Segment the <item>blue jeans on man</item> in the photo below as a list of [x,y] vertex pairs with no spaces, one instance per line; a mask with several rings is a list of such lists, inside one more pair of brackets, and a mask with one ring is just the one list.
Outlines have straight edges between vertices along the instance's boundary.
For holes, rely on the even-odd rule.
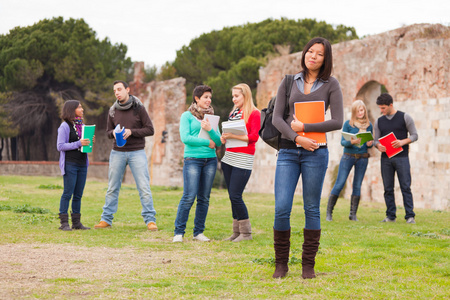
[[387,209],[386,211],[386,215],[389,219],[394,220],[396,219],[396,208],[394,190],[394,181],[396,172],[399,183],[403,198],[403,202],[405,209],[405,218],[406,220],[411,217],[415,217],[412,193],[410,188],[411,184],[411,178],[409,157],[401,156],[395,156],[391,158],[381,157],[381,171],[384,188],[384,196]]
[[340,161],[338,173],[336,181],[331,193],[333,195],[339,196],[345,184],[351,170],[354,165],[354,171],[353,186],[352,195],[357,196],[361,196],[361,187],[367,167],[368,163],[368,158],[357,158],[353,156],[347,155],[346,156],[345,152]]
[[145,150],[141,150],[125,152],[112,150],[110,155],[109,166],[109,174],[108,189],[106,193],[105,202],[101,219],[111,225],[114,217],[113,215],[117,212],[119,195],[120,190],[123,178],[127,165],[129,165],[137,186],[142,207],[142,212],[141,214],[146,224],[156,221],[156,212],[153,206],[153,201],[150,186],[150,178],[148,168],[148,162]]
[[184,159],[183,174],[184,185],[183,190],[183,194],[179,204],[175,224],[174,235],[184,235],[191,207],[197,197],[197,202],[194,223],[194,237],[204,232],[205,228],[205,223],[208,211],[210,195],[217,168],[217,158],[190,158],[188,157]]
[[63,193],[60,200],[60,205],[59,214],[67,214],[70,204],[71,197],[72,199],[72,214],[79,214],[81,210],[81,200],[83,193],[86,181],[87,173],[88,168],[86,164],[81,165],[70,161],[65,161],[65,173],[63,177],[64,184],[64,188]]
[[238,220],[244,220],[249,219],[248,212],[247,208],[243,200],[242,196],[247,183],[250,177],[252,170],[244,169],[232,166],[231,166],[223,162],[221,165],[228,191],[229,197],[231,202],[232,210],[232,215],[233,219]]
[[302,176],[303,199],[305,215],[305,229],[314,230],[320,229],[320,202],[323,184],[328,164],[328,148],[320,148],[312,152],[299,147],[298,149],[281,149],[279,150],[275,176],[275,216],[274,229],[278,231],[285,231],[290,229],[290,216],[292,209],[294,194],[300,175]]

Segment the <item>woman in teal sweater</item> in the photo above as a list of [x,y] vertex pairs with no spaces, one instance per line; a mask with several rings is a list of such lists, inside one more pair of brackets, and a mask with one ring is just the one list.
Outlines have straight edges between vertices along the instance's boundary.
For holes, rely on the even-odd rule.
[[[352,167],[354,166],[353,188],[351,198],[350,212],[349,219],[355,221],[357,221],[356,213],[360,202],[361,186],[367,167],[369,154],[367,149],[373,146],[373,141],[368,141],[359,147],[360,139],[353,139],[350,141],[345,140],[343,136],[341,139],[341,144],[344,148],[344,152],[340,162],[337,179],[329,197],[327,208],[327,212],[326,221],[332,221],[332,212],[339,196],[339,195],[345,184]],[[355,100],[352,105],[352,114],[351,119],[345,122],[342,131],[351,133],[368,132],[373,133],[373,128],[368,118],[367,108],[362,100]]]
[[[190,210],[197,197],[197,203],[194,224],[194,235],[193,239],[205,242],[210,240],[203,234],[205,227],[205,223],[209,205],[210,194],[217,167],[217,160],[215,147],[221,145],[220,134],[218,129],[214,130],[208,120],[203,118],[205,114],[209,114],[213,115],[214,111],[211,105],[212,89],[208,86],[202,85],[195,88],[193,94],[193,102],[187,111],[182,114],[180,121],[180,131],[181,141],[185,144],[183,174],[184,186],[183,195],[180,201],[175,222],[175,226],[173,242],[182,242],[186,227]],[[205,139],[198,137],[201,129],[205,130],[209,135],[210,139]]]

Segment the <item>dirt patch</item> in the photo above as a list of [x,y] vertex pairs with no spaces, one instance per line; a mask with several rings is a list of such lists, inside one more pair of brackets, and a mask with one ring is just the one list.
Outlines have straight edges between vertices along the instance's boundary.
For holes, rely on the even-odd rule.
[[[154,252],[125,248],[117,249],[98,247],[91,248],[67,245],[51,244],[8,244],[0,246],[0,299],[15,299],[25,297],[33,297],[33,294],[48,290],[54,289],[57,284],[74,282],[83,283],[83,291],[77,291],[76,294],[81,297],[100,290],[107,289],[111,281],[115,281],[122,276],[128,277],[133,273],[138,274],[157,265],[169,265],[173,262],[169,257],[175,253],[162,251]],[[99,282],[103,283],[101,287],[88,287]]]

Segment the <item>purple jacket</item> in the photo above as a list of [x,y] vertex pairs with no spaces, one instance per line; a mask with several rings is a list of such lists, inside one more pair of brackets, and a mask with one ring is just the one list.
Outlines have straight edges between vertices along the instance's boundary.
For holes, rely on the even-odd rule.
[[[67,122],[63,122],[58,129],[57,144],[57,149],[60,153],[60,155],[59,164],[61,172],[61,176],[65,174],[65,151],[67,151],[77,149],[81,147],[81,141],[79,140],[75,142],[69,143],[70,129],[69,124],[68,126]],[[87,156],[86,158],[86,163],[88,167],[89,165],[89,160]]]

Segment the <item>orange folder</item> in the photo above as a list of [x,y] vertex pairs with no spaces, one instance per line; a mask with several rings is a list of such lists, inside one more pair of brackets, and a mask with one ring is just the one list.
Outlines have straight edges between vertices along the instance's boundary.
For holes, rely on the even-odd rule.
[[[325,101],[312,101],[310,102],[298,102],[294,103],[295,115],[298,120],[306,124],[317,123],[325,121]],[[326,136],[326,132],[299,132],[298,134],[301,136],[307,137],[316,141],[320,145],[322,146],[327,144]]]

